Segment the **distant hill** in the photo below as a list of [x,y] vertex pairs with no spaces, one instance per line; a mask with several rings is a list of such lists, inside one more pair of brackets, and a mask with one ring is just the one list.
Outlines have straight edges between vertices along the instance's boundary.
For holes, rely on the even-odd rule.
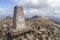
[[31,18],[39,18],[37,19],[41,18],[46,19],[50,19],[48,17],[44,16],[34,16]]
[[[47,25],[56,25],[54,26],[59,25],[60,26],[58,21],[55,21],[48,17],[44,16],[34,16],[31,18],[26,18],[25,21],[28,26],[34,23],[39,23]],[[12,23],[12,18],[8,16],[3,19],[0,19],[0,25],[4,24],[5,23],[9,24]]]
[[51,21],[55,23],[60,25],[60,18],[51,17],[47,16],[34,16],[31,18],[36,18],[40,19],[38,18],[42,19],[41,18],[50,20]]
[[60,18],[51,17],[47,17],[51,19],[51,21],[55,22],[55,23],[60,25]]
[[51,19],[47,17],[43,16],[34,16],[34,17],[26,19],[26,23],[30,25],[34,23],[39,23],[47,25],[51,25],[60,26],[60,25],[55,23],[56,22]]

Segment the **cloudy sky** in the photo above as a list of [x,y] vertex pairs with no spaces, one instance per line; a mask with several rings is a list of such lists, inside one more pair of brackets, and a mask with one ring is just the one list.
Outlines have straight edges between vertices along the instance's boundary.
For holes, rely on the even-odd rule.
[[13,14],[14,6],[18,5],[19,6],[23,6],[24,7],[24,11],[25,17],[30,17],[34,15],[49,16],[58,17],[60,17],[60,0],[0,0],[0,19],[2,17],[9,16],[13,16]]

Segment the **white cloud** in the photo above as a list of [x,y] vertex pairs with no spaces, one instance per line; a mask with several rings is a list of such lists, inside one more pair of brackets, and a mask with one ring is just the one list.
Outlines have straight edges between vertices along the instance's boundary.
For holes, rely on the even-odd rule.
[[[24,6],[25,10],[24,11],[25,15],[29,15],[27,16],[32,15],[37,15],[50,16],[59,17],[60,13],[60,0],[12,0],[10,1],[15,2],[15,6],[16,5],[22,6],[20,5]],[[14,5],[13,4],[13,6],[14,6]]]
[[21,5],[25,7],[34,8],[44,7],[48,6],[47,0],[43,1],[45,0],[14,0],[12,1],[16,3],[16,5]]
[[32,0],[32,4],[38,5],[38,0]]
[[12,13],[12,10],[8,10],[3,8],[0,8],[0,17],[10,16],[14,15]]
[[49,0],[48,2],[50,6],[55,7],[60,7],[60,0]]
[[[60,10],[57,9],[55,10],[55,9],[50,9],[50,8],[49,9],[30,9],[27,11],[27,10],[25,10],[25,15],[27,14],[28,17],[30,15],[30,16],[33,16],[33,15],[41,15],[41,16],[53,16],[53,17],[59,17],[60,16]],[[49,9],[50,9],[50,10]]]
[[2,8],[0,8],[0,13],[5,13],[5,10]]

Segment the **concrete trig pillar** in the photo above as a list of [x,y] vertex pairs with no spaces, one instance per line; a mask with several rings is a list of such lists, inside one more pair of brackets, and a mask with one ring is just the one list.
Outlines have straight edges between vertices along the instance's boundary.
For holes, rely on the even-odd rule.
[[14,9],[13,20],[13,24],[12,29],[13,27],[14,31],[12,30],[14,32],[20,32],[18,31],[22,32],[26,30],[27,30],[27,25],[26,27],[24,15],[23,8],[22,6],[15,6]]
[[13,21],[13,28],[18,29],[25,27],[25,21],[24,16],[23,7],[21,6],[15,6],[14,9]]

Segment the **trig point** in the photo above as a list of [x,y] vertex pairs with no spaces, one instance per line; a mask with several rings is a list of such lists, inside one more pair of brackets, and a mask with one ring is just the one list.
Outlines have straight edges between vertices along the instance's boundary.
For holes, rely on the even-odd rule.
[[12,28],[13,34],[15,31],[15,34],[20,32],[21,33],[27,30],[27,25],[26,27],[24,15],[23,8],[22,6],[15,6],[14,9],[13,19],[13,23],[11,24],[13,24]]
[[13,20],[13,28],[15,29],[19,29],[23,27],[25,27],[25,21],[24,16],[23,7],[21,6],[15,6],[14,9]]

